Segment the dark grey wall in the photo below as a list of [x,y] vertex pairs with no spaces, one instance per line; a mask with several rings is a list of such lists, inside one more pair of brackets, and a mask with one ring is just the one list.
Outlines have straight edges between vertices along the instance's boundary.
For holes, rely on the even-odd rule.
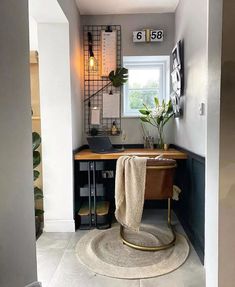
[[177,162],[176,179],[176,185],[180,187],[182,191],[179,201],[174,202],[175,211],[184,229],[202,262],[204,262],[204,246],[205,234],[204,230],[205,224],[205,158],[199,156],[193,153],[183,150],[183,151],[187,153],[187,160],[180,160]]
[[201,102],[206,103],[207,95],[207,22],[208,16],[207,1],[203,0],[193,1],[181,0],[176,10],[175,23],[175,41],[183,40],[184,48],[184,62],[185,84],[185,95],[182,97],[184,113],[182,118],[175,121],[175,128],[174,126],[175,136],[174,143],[202,156],[205,156],[206,134],[206,116],[201,116],[199,113],[199,106]]
[[[121,25],[122,33],[122,56],[135,56],[166,55],[170,55],[174,45],[174,26],[175,17],[173,13],[167,13],[163,14],[147,14],[125,15],[108,15],[86,16],[82,16],[82,25]],[[132,38],[132,31],[141,30],[147,28],[164,29],[164,41],[161,43],[133,43]],[[131,144],[139,144],[143,142],[139,119],[135,118],[122,118],[122,127],[127,134],[127,138],[126,143]],[[166,134],[166,138],[168,142],[172,142],[173,138],[173,132],[169,124]],[[112,138],[113,143],[120,143],[121,139],[117,136]],[[156,136],[156,130],[152,134]]]
[[[170,54],[174,44],[174,20],[175,18],[173,13],[166,13],[164,14],[146,14],[124,15],[109,15],[87,16],[82,16],[82,24],[85,25],[116,25],[122,25],[122,56],[133,56],[156,55],[168,55]],[[164,29],[164,41],[161,43],[152,44],[150,43],[133,43],[132,38],[132,32],[135,31],[145,29],[143,28],[147,28]]]
[[1,0],[0,18],[1,20],[0,29],[0,127],[0,226],[0,286],[5,287],[22,287],[37,280],[36,271],[35,226],[34,216],[32,154],[31,102],[30,97],[29,66],[28,20],[28,0],[16,1]]

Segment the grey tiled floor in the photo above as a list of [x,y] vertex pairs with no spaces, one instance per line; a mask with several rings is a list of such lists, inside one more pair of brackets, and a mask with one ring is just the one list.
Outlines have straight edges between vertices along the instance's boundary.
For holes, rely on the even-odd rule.
[[[205,287],[204,268],[201,264],[199,259],[195,251],[191,245],[191,248],[189,257],[187,260],[179,269],[169,274],[154,278],[139,280],[128,280],[116,279],[98,275],[89,270],[76,259],[75,248],[77,242],[87,231],[78,230],[76,233],[43,233],[37,242],[38,279],[42,284],[43,287],[112,287]],[[142,223],[151,223],[156,224],[156,219],[159,223],[162,222],[164,217],[162,212],[151,210],[147,210],[144,214]],[[173,218],[173,222],[177,231],[181,233],[184,232],[175,215]]]

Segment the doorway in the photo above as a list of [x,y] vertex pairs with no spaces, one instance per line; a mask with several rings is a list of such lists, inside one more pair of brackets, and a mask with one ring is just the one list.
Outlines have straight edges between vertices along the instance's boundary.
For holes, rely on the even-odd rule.
[[33,117],[33,125],[37,130],[40,125],[42,142],[41,145],[42,165],[43,183],[41,185],[44,197],[40,207],[44,209],[44,230],[49,232],[58,231],[70,232],[74,231],[73,209],[73,169],[72,146],[71,84],[70,81],[70,65],[69,24],[67,19],[60,6],[56,0],[50,1],[29,0],[30,30],[30,50],[37,56],[38,62],[38,83],[37,87],[40,92],[40,96],[33,100],[32,104],[35,110]]

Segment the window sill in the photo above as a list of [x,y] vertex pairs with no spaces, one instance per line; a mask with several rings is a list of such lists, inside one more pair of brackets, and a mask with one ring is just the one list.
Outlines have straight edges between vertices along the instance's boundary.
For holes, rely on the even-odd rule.
[[121,118],[124,119],[128,118],[139,119],[140,117],[140,115],[122,115]]

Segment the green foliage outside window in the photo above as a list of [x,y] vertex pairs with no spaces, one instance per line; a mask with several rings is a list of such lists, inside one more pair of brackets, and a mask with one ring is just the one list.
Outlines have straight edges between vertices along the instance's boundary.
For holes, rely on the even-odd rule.
[[155,81],[148,81],[144,86],[139,83],[134,82],[129,88],[128,96],[129,104],[130,109],[140,109],[144,106],[142,105],[145,104],[152,109],[155,105],[154,104],[154,98],[157,97],[159,98],[159,86],[157,82]]

